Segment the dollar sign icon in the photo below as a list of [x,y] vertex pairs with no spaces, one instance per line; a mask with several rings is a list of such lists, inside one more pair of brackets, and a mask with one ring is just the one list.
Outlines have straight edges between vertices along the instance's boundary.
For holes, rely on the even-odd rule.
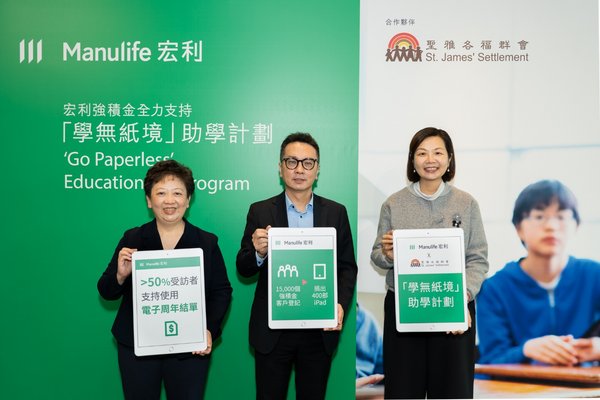
[[176,322],[174,321],[165,321],[165,336],[177,336],[178,334],[178,326]]

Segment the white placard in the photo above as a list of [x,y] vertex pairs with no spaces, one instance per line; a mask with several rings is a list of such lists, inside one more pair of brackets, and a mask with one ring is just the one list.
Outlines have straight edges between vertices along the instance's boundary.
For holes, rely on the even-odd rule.
[[464,235],[463,230],[459,228],[393,230],[396,313],[396,329],[400,332],[429,332],[467,330],[467,308],[465,266]]
[[171,354],[204,350],[207,346],[203,252],[201,248],[168,250],[142,251],[133,252],[132,263],[134,331],[134,350],[136,355],[140,356],[160,354]]
[[334,328],[337,324],[338,313],[337,306],[337,279],[336,234],[335,228],[319,227],[321,228],[271,228],[268,233],[269,238],[268,251],[268,305],[269,327],[273,329],[325,328]]

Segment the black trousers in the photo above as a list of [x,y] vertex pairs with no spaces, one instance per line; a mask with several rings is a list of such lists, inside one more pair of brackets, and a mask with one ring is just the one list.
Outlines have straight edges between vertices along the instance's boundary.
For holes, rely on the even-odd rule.
[[124,395],[126,400],[159,400],[163,381],[165,386],[166,393],[168,400],[196,400],[203,399],[210,358],[206,356],[186,355],[165,355],[136,357],[132,347],[118,344],[118,357]]
[[326,352],[323,343],[322,333],[318,330],[289,330],[282,333],[273,351],[267,354],[255,352],[256,398],[262,400],[286,400],[292,368],[295,367],[296,400],[315,400],[324,399],[330,370],[332,357]]
[[388,291],[385,299],[384,314],[384,337],[383,341],[385,388],[385,399],[413,398],[473,398],[474,369],[475,357],[475,311],[474,302],[470,302],[468,307],[472,320],[472,327],[466,332],[461,335],[446,334],[445,332],[407,333],[398,333],[395,326],[395,297],[394,292]]

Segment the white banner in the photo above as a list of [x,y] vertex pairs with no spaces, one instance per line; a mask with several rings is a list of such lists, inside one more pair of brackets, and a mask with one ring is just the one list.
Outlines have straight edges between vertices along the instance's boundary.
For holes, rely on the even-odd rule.
[[571,2],[542,0],[501,2],[488,0],[432,1],[362,0],[361,5],[361,38],[358,253],[360,277],[358,291],[384,292],[384,273],[371,265],[369,255],[375,239],[380,207],[386,198],[406,185],[407,150],[411,137],[421,128],[432,126],[446,130],[453,137],[457,164],[455,185],[473,195],[479,201],[489,245],[490,273],[496,270],[525,253],[510,221],[515,198],[525,186],[540,179],[560,179],[578,196],[582,221],[578,236],[573,242],[572,253],[580,257],[600,258],[595,239],[600,236],[600,211],[595,205],[599,192],[596,184],[589,181],[590,174],[595,174],[600,147],[598,79],[598,5],[596,0]]

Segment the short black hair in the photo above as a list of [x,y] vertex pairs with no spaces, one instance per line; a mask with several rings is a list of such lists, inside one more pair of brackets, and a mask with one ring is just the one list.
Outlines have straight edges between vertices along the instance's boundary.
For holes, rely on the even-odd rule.
[[441,178],[445,182],[452,180],[455,176],[456,164],[453,145],[452,141],[448,133],[444,130],[432,127],[428,127],[418,131],[413,137],[410,143],[407,164],[407,177],[410,182],[418,182],[420,178],[419,174],[415,171],[414,164],[414,158],[416,150],[423,141],[428,138],[437,136],[443,140],[450,159],[448,169]]
[[184,184],[186,188],[188,198],[191,198],[195,188],[193,175],[191,169],[173,159],[169,159],[160,161],[153,165],[147,172],[144,181],[144,190],[147,197],[151,197],[152,189],[156,183],[157,183],[167,176],[174,176],[180,179]]
[[288,135],[281,144],[280,151],[280,161],[283,159],[284,155],[285,148],[288,144],[292,143],[297,142],[305,143],[312,146],[316,151],[317,155],[317,159],[320,160],[320,153],[319,146],[316,141],[311,135],[310,133],[301,132],[297,132]]
[[515,202],[512,219],[512,222],[515,227],[519,226],[523,219],[527,218],[532,210],[542,210],[546,208],[556,201],[560,210],[565,210],[569,209],[573,212],[573,216],[578,226],[580,222],[580,215],[578,209],[578,202],[573,192],[558,180],[542,180],[531,184],[524,188],[518,196]]

